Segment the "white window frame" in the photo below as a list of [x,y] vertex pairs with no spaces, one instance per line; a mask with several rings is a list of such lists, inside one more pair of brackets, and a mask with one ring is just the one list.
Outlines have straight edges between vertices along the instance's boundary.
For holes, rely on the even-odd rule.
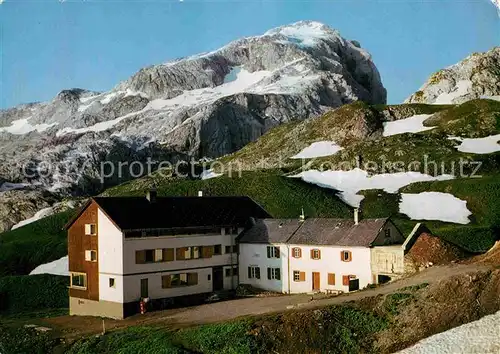
[[312,259],[317,260],[321,259],[320,254],[320,249],[312,249]]
[[278,246],[267,246],[267,250],[266,248],[267,254],[267,258],[280,258],[280,247]]
[[295,282],[299,282],[300,280],[300,271],[296,270],[294,270],[293,273],[293,281]]
[[[95,250],[85,250],[85,261],[93,262],[97,262],[97,251]],[[91,259],[93,258],[92,255],[95,255],[95,259]]]
[[298,247],[294,247],[293,250],[293,254],[294,258],[301,258],[301,249]]
[[[94,236],[97,234],[97,225],[94,223],[88,223],[90,224],[85,224],[85,235]],[[93,232],[92,233],[92,228],[94,228]]]
[[[276,267],[269,267],[270,271],[270,280],[276,280],[280,281],[281,279],[281,269]],[[280,274],[278,278],[277,276],[278,272]]]
[[[249,279],[259,279],[261,278],[260,267],[255,265],[251,265],[249,266],[250,270],[250,275]],[[257,278],[257,269],[259,269],[259,277]]]
[[[86,290],[87,288],[87,275],[86,273],[78,272],[70,272],[70,287],[75,289]],[[83,276],[84,284],[84,286],[76,285],[73,284],[73,276]]]

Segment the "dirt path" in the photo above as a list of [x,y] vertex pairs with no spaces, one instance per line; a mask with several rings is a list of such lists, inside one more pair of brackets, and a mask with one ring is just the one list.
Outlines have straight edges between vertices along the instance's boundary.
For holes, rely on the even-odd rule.
[[[125,327],[132,325],[158,325],[173,328],[231,320],[240,317],[287,311],[287,310],[313,308],[342,303],[378,295],[384,295],[395,291],[403,287],[425,283],[438,282],[448,277],[490,269],[488,265],[468,264],[453,264],[445,266],[436,266],[425,270],[412,276],[404,278],[380,287],[334,297],[316,296],[301,294],[262,298],[249,298],[226,301],[185,308],[151,312],[144,315],[136,315],[121,321],[111,320],[104,320],[107,330]],[[54,328],[66,338],[80,337],[87,334],[98,333],[102,331],[102,320],[98,318],[63,316],[41,320],[44,325]]]

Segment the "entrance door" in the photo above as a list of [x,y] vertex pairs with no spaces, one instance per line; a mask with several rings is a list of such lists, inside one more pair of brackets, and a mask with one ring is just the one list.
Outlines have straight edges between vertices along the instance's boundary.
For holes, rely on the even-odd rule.
[[349,282],[349,291],[354,291],[359,290],[359,279],[350,279]]
[[313,272],[312,275],[313,282],[312,286],[312,290],[315,291],[319,291],[320,289],[320,273],[318,272]]
[[141,298],[145,298],[149,297],[148,292],[148,280],[146,277],[145,279],[141,279],[141,284],[140,282],[141,288]]
[[216,291],[223,290],[224,286],[223,281],[224,280],[223,273],[223,267],[214,267],[213,270],[213,291]]

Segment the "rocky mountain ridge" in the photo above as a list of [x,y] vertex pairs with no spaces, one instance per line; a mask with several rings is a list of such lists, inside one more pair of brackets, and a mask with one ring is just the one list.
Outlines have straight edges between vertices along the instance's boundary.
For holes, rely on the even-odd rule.
[[496,47],[484,53],[474,53],[458,63],[434,73],[422,87],[408,98],[405,103],[451,104],[459,104],[473,99],[484,98],[500,98],[500,47]]
[[[31,103],[0,111],[0,194],[10,190],[36,189],[56,195],[89,195],[140,174],[130,175],[130,168],[102,181],[102,164],[151,160],[175,162],[181,160],[218,157],[235,151],[258,138],[272,127],[294,119],[302,120],[319,115],[332,108],[361,99],[371,104],[386,103],[386,92],[372,58],[357,42],[344,39],[336,30],[317,22],[306,21],[273,29],[260,36],[239,39],[215,51],[144,68],[109,91],[101,93],[80,89],[62,90],[51,102]],[[4,223],[4,228],[19,221],[18,215],[27,216],[21,211]]]

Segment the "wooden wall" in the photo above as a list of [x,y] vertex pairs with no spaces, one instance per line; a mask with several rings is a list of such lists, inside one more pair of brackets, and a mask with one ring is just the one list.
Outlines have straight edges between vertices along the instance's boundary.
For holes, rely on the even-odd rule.
[[[68,231],[68,245],[69,267],[69,272],[79,272],[87,274],[87,290],[70,288],[69,293],[71,297],[94,300],[99,301],[99,283],[98,262],[85,261],[85,250],[94,250],[99,252],[98,247],[98,205],[93,201],[84,211],[80,216],[71,226]],[[96,224],[96,235],[85,235],[85,224]]]

